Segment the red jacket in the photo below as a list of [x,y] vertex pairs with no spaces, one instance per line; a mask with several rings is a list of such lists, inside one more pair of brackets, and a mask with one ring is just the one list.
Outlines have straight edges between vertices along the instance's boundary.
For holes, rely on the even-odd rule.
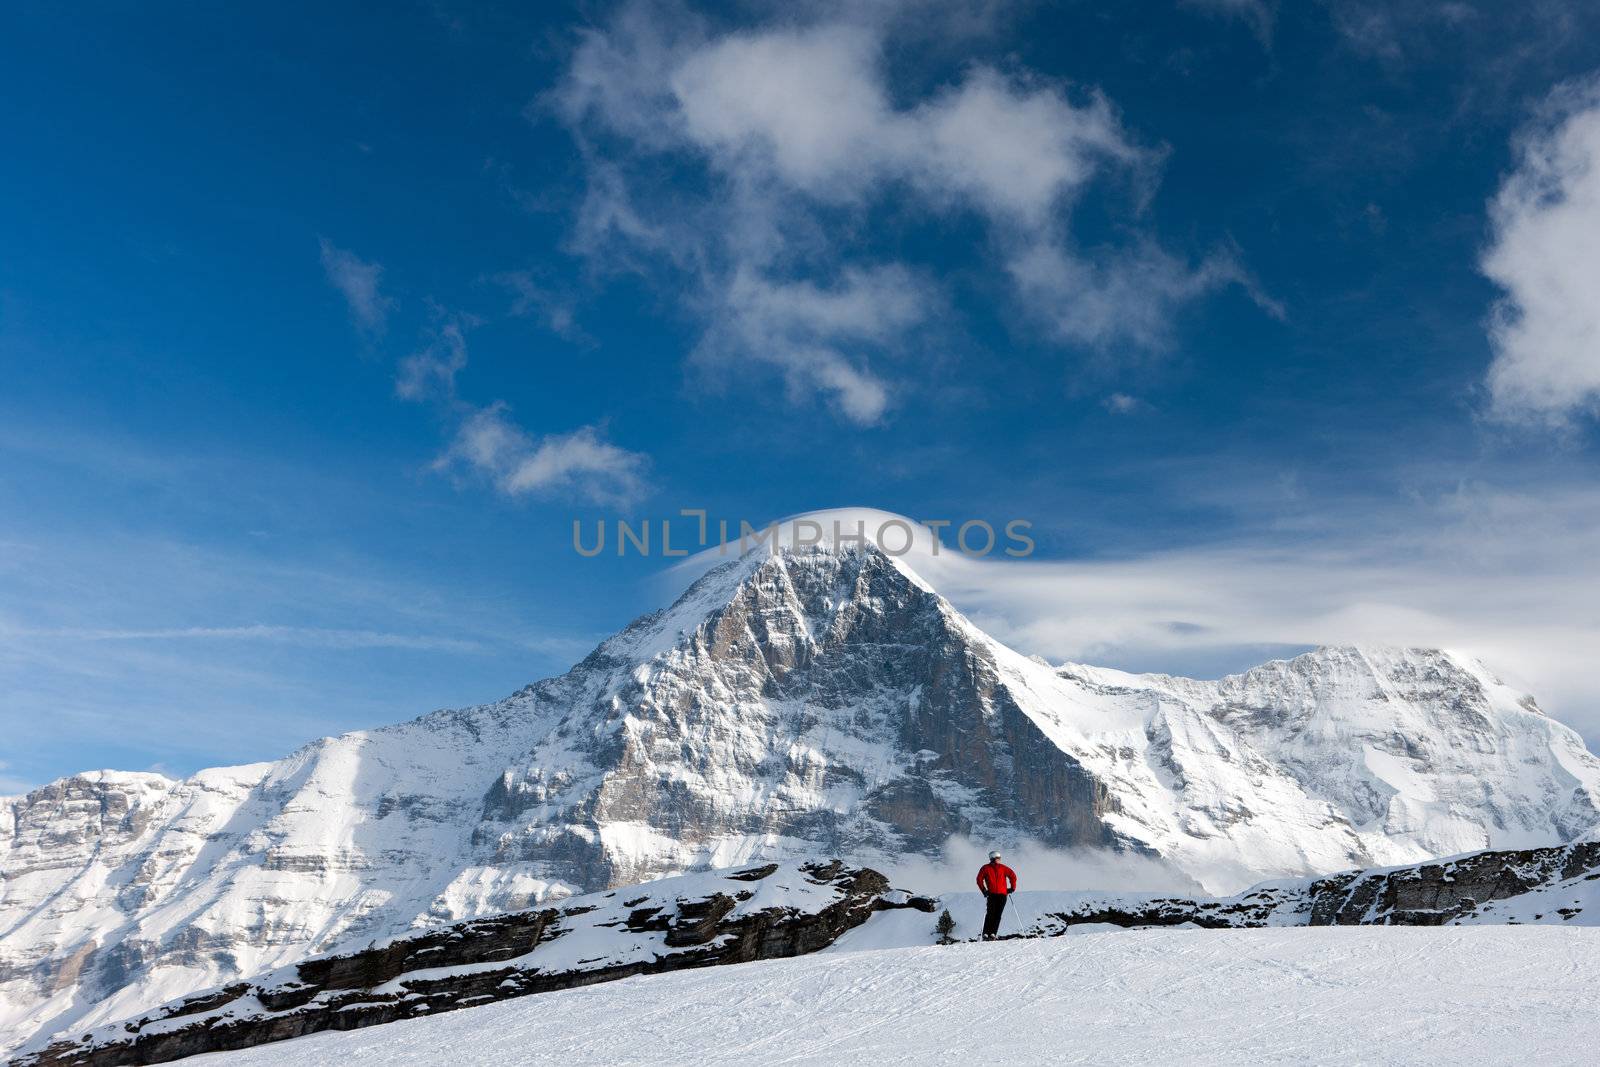
[[1017,887],[1017,876],[1011,868],[997,861],[990,861],[979,870],[976,881],[979,888],[982,892],[998,894],[1004,896],[1014,892]]

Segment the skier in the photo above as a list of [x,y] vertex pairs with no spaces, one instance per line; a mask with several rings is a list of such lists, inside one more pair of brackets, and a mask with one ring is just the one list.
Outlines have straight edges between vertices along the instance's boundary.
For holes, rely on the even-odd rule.
[[1009,894],[1017,888],[1018,880],[1014,871],[1002,863],[1000,851],[990,851],[989,862],[979,870],[976,881],[987,902],[987,911],[982,933],[983,940],[988,941],[996,939],[1002,914],[1005,908]]

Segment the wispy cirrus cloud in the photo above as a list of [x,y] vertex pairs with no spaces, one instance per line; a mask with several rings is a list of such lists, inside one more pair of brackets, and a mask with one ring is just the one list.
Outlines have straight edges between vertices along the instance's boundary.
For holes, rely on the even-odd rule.
[[[1287,316],[1283,306],[1261,292],[1230,251],[1219,251],[1195,265],[1179,259],[1148,241],[1098,260],[1073,255],[1049,243],[1035,243],[1021,249],[1005,266],[1029,315],[1063,342],[1084,344],[1106,354],[1119,342],[1128,342],[1143,352],[1158,352],[1171,345],[1175,314],[1184,304],[1230,283],[1241,286],[1265,313],[1280,320]],[[1125,362],[1132,357],[1125,351],[1117,354]]]
[[566,432],[535,436],[512,420],[509,404],[498,400],[479,407],[460,398],[455,378],[469,365],[466,331],[481,322],[474,316],[460,314],[449,316],[433,330],[425,346],[400,361],[396,379],[396,394],[405,400],[433,402],[454,425],[453,437],[430,469],[483,480],[510,498],[568,496],[600,503],[625,504],[637,500],[646,490],[647,456],[610,443],[599,425],[588,425]]
[[[3,777],[25,785],[96,766],[143,767],[160,758],[187,768],[282,755],[303,742],[330,732],[387,724],[448,704],[493,698],[533,677],[559,672],[595,643],[586,632],[551,631],[518,616],[517,605],[401,565],[386,565],[360,550],[317,557],[303,544],[290,549],[270,539],[222,546],[123,531],[74,532],[44,518],[8,512],[0,523],[0,710],[5,729]],[[247,480],[231,470],[206,484],[207,511],[260,508]]]
[[[685,305],[703,326],[696,358],[726,367],[769,367],[782,375],[791,402],[817,397],[850,423],[876,423],[896,401],[895,358],[926,344],[950,305],[934,267],[885,253],[895,243],[873,228],[888,206],[910,226],[975,218],[988,236],[978,253],[1012,283],[1018,306],[1064,344],[1108,352],[1120,346],[1155,350],[1168,342],[1167,323],[1185,303],[1246,278],[1231,249],[1221,249],[1195,264],[1144,235],[1125,247],[1086,251],[1072,238],[1072,208],[1096,182],[1125,187],[1127,220],[1135,221],[1159,169],[1162,151],[1137,143],[1105,96],[1017,70],[974,62],[932,91],[908,97],[891,84],[885,53],[895,6],[721,30],[657,5],[636,2],[582,37],[562,83],[548,101],[577,138],[587,165],[588,188],[573,237],[574,248],[598,263],[647,273],[661,267],[691,284]],[[870,299],[895,278],[893,300]],[[661,182],[664,165],[682,180]]]
[[70,642],[223,640],[228,641],[255,641],[331,649],[378,649],[382,648],[463,652],[484,651],[481,642],[441,636],[397,633],[370,630],[259,624],[236,626],[206,626],[130,629],[82,627],[20,627],[0,623],[0,638],[39,638]]
[[395,378],[395,392],[400,398],[413,401],[432,399],[452,401],[456,398],[456,375],[466,367],[468,360],[466,331],[480,321],[472,316],[451,316],[430,331],[423,346],[400,361]]
[[350,251],[339,248],[323,237],[319,242],[321,263],[328,282],[344,297],[354,325],[365,333],[376,336],[384,332],[393,301],[382,293],[380,286],[383,270],[379,264],[363,260]]
[[[628,503],[646,491],[647,457],[608,442],[599,426],[589,424],[568,432],[536,437],[511,421],[509,406],[500,400],[479,407],[461,397],[457,378],[469,365],[468,332],[484,322],[477,314],[444,310],[431,302],[433,322],[423,329],[419,346],[396,363],[394,393],[403,400],[434,405],[453,426],[452,439],[430,469],[479,476],[509,497],[565,495],[598,502]],[[322,241],[323,259],[330,282],[346,294],[358,324],[374,320],[381,329],[384,311],[393,303],[377,291],[381,268]],[[576,333],[571,321],[527,275],[512,272],[495,279],[514,293],[513,316],[543,309],[553,327]]]
[[513,296],[508,313],[514,317],[534,317],[543,323],[550,331],[567,340],[585,344],[593,343],[578,323],[573,299],[536,280],[530,271],[520,270],[503,272],[493,275],[490,280],[507,290]]

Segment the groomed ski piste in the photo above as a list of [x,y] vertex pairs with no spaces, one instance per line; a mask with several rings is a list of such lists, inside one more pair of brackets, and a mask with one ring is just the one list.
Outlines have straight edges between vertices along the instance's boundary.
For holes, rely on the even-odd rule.
[[1418,928],[1352,927],[1233,930],[1094,930],[1055,938],[872,949],[890,930],[870,924],[816,956],[631,979],[350,1032],[330,1033],[187,1061],[250,1067],[356,1067],[397,1064],[503,1067],[508,1064],[875,1064],[1272,1064],[1591,1063],[1600,1035],[1600,929],[1534,926]]

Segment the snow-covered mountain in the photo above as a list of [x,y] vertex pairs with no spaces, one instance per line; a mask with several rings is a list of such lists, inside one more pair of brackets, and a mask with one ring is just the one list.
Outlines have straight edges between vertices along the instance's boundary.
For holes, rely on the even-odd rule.
[[196,989],[283,966],[315,952],[685,870],[830,854],[891,868],[908,853],[935,855],[952,833],[998,842],[1131,850],[1160,856],[1216,892],[1265,878],[1407,862],[1431,856],[1570,840],[1600,821],[1600,765],[1576,736],[1475,663],[1443,651],[1327,649],[1213,682],[1068,666],[1056,670],[1004,647],[957,613],[905,562],[868,546],[755,552],[710,570],[668,609],[639,619],[567,673],[495,703],[313,743],[281,761],[208,771],[179,782],[154,774],[98,772],[61,780],[0,806],[0,1044],[119,1018]]
[[165,1062],[211,1052],[238,1050],[327,1030],[365,1028],[520,997],[674,971],[793,957],[820,951],[871,919],[892,911],[915,910],[930,930],[935,901],[892,889],[882,874],[835,862],[808,861],[684,875],[615,890],[566,898],[559,905],[486,917],[388,939],[348,954],[315,956],[286,968],[199,994],[21,1054],[12,1067],[104,1067]]
[[[566,899],[553,906],[480,918],[388,939],[350,953],[310,957],[290,967],[219,987],[22,1052],[13,1067],[120,1067],[251,1048],[327,1031],[392,1026],[491,1003],[633,978],[816,954],[903,949],[976,940],[987,906],[971,889],[931,898],[892,887],[882,874],[832,860],[693,873]],[[1408,866],[1264,883],[1238,896],[1196,899],[1145,894],[1025,889],[1011,895],[1001,927],[1001,940],[1054,938],[1091,930],[1177,928],[1208,932],[1285,927],[1557,925],[1590,931],[1600,924],[1600,842],[1589,841],[1537,849],[1481,852]],[[371,1040],[374,1046],[400,1045],[399,1035]]]

